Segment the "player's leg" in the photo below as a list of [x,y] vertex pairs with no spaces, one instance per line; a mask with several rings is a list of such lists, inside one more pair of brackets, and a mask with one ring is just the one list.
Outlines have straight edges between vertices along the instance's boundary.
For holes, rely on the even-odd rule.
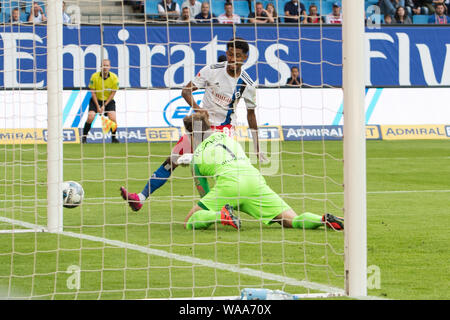
[[344,230],[344,222],[342,218],[333,215],[328,213],[323,215],[318,215],[313,213],[307,212],[298,215],[291,209],[284,211],[275,218],[274,220],[282,225],[287,228],[306,229],[315,229],[323,225],[324,225],[335,230]]
[[91,126],[97,112],[97,109],[95,104],[92,98],[91,97],[89,104],[88,116],[83,129],[82,142],[82,143],[86,143],[87,140],[87,136],[91,128]]
[[240,222],[238,218],[233,214],[233,209],[229,204],[224,205],[220,211],[209,210],[208,208],[204,208],[197,204],[191,210],[185,219],[184,225],[185,229],[190,230],[197,230],[206,229],[211,225],[219,222],[224,225],[230,225],[236,229],[240,229]]
[[269,225],[275,222],[279,223],[284,227],[288,228],[307,229],[315,229],[323,225],[325,225],[336,230],[343,230],[343,219],[334,216],[330,214],[320,215],[308,212],[297,215],[296,213],[285,201],[260,179],[259,184],[254,177],[252,178],[253,182],[250,186],[253,184],[252,190],[253,190],[252,196],[247,198],[243,203],[241,207],[242,211],[245,212],[266,224]]
[[236,208],[238,203],[237,185],[235,180],[226,177],[222,177],[217,180],[215,185],[198,203],[188,214],[185,220],[185,228],[189,230],[194,229],[203,229],[207,228],[212,224],[219,222],[225,225],[230,225],[236,229],[240,229],[240,221],[233,213],[233,207]]
[[163,163],[153,174],[142,191],[139,195],[142,201],[146,199],[155,191],[164,185],[167,180],[170,176],[173,171],[177,168],[176,159],[177,158],[185,153],[192,153],[192,149],[190,140],[188,135],[183,135],[172,150],[170,155]]
[[322,216],[312,213],[306,212],[298,216],[293,209],[289,209],[284,211],[275,217],[274,221],[280,223],[283,227],[287,228],[306,229],[315,229],[323,225]]
[[189,137],[187,135],[183,135],[172,150],[171,154],[162,164],[152,175],[141,192],[139,193],[130,193],[123,187],[120,188],[121,194],[124,200],[128,201],[129,205],[134,211],[138,211],[142,206],[142,202],[147,199],[150,195],[164,185],[167,181],[177,166],[176,162],[174,159],[181,155],[185,153],[192,153],[192,149]]
[[105,106],[105,114],[109,119],[115,123],[115,126],[112,126],[110,130],[112,139],[111,142],[114,143],[119,143],[119,141],[116,134],[117,130],[116,110],[115,101],[113,100]]

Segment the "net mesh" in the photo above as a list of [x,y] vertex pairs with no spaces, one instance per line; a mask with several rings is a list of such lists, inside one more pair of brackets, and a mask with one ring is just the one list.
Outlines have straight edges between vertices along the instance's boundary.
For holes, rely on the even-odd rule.
[[[64,210],[64,231],[57,234],[44,232],[47,224],[47,151],[46,144],[47,110],[46,48],[47,30],[45,22],[47,3],[41,2],[2,0],[1,16],[0,81],[1,128],[0,133],[0,232],[0,295],[11,298],[116,299],[237,296],[243,288],[279,289],[292,293],[343,292],[343,233],[322,227],[314,230],[282,228],[279,224],[268,225],[242,212],[236,212],[242,223],[240,231],[215,223],[206,230],[184,230],[185,216],[200,199],[190,170],[178,167],[164,186],[153,193],[138,212],[132,211],[120,195],[120,185],[137,194],[168,156],[183,133],[182,119],[193,112],[181,95],[181,90],[204,66],[217,63],[220,56],[225,54],[228,41],[235,35],[246,39],[251,47],[244,68],[255,83],[260,145],[271,162],[263,166],[255,157],[243,98],[236,108],[236,136],[271,188],[283,198],[297,214],[308,212],[341,216],[343,211],[341,78],[341,28],[326,23],[325,16],[331,12],[331,1],[314,1],[322,18],[312,25],[303,20],[285,24],[284,1],[260,1],[266,11],[271,3],[278,13],[269,24],[261,25],[247,17],[259,5],[252,1],[232,1],[234,11],[242,15],[242,24],[219,24],[214,20],[203,23],[179,21],[177,16],[158,14],[159,1],[65,0],[63,36],[63,86],[61,111],[63,124],[64,155],[63,159],[64,181],[76,181],[84,187],[85,197],[81,206]],[[118,144],[111,143],[112,132],[103,133],[101,116],[95,115],[85,144],[81,143],[92,95],[89,87],[90,77],[101,69],[103,59],[109,59],[112,72],[118,75],[119,89],[115,96]],[[217,18],[225,11],[225,1],[212,1],[208,5]],[[300,84],[286,85],[293,66],[299,69]],[[194,99],[203,107],[204,88],[193,92]],[[18,7],[20,23],[10,22],[14,9]],[[178,5],[182,17],[183,11],[181,1],[172,1]]]

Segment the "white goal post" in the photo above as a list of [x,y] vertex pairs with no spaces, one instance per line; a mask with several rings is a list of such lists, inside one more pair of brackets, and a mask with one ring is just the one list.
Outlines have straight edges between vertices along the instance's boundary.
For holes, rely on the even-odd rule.
[[59,232],[63,231],[63,201],[62,194],[63,172],[63,145],[62,126],[63,120],[61,107],[62,103],[63,80],[62,77],[62,48],[63,44],[62,37],[62,2],[58,0],[48,0],[47,5],[48,22],[47,23],[47,82],[48,111],[47,172],[47,198],[48,202],[47,227],[49,232]]
[[345,232],[345,285],[346,294],[350,296],[367,296],[367,255],[366,200],[366,151],[365,118],[364,46],[364,1],[343,0],[343,24],[342,28],[343,42],[343,81],[344,103],[344,216],[346,225]]

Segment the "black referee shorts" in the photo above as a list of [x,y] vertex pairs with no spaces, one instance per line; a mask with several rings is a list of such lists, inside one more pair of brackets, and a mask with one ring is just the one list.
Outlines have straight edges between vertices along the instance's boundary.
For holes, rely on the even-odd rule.
[[[107,116],[109,111],[116,111],[116,107],[115,102],[116,101],[112,100],[105,106],[104,113],[104,115]],[[89,111],[93,111],[93,112],[97,113],[97,108],[93,99],[91,97],[89,104]],[[105,101],[98,100],[98,101],[100,108]]]

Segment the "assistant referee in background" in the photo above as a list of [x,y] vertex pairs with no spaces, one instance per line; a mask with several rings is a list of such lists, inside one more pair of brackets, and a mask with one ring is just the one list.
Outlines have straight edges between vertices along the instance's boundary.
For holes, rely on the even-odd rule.
[[[116,109],[114,97],[119,87],[118,75],[110,71],[111,66],[109,60],[105,58],[102,62],[102,70],[99,72],[95,72],[91,77],[89,85],[92,95],[90,100],[89,107],[88,117],[83,130],[82,143],[86,143],[87,137],[96,114],[103,114],[117,124],[116,117]],[[112,137],[112,143],[120,143],[116,136],[117,126],[116,126],[115,130],[111,129]]]

